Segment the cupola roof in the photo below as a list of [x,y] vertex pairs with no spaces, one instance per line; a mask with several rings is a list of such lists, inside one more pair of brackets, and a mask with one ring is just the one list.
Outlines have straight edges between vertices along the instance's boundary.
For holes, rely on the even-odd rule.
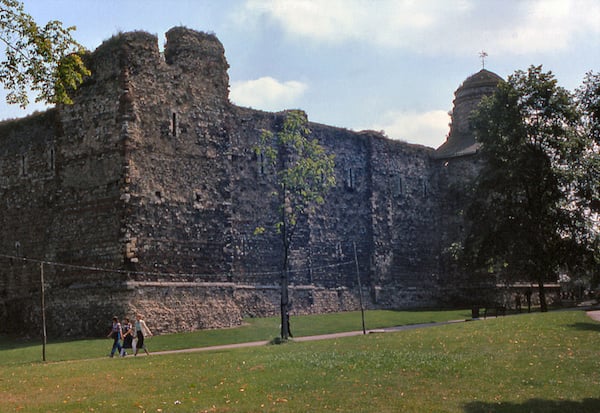
[[471,113],[477,106],[483,97],[493,94],[497,87],[498,83],[504,81],[500,76],[486,69],[481,70],[465,79],[456,91],[453,104],[452,117],[452,122],[447,140],[436,151],[436,157],[441,158],[471,155],[477,152],[479,145],[470,127],[469,117]]

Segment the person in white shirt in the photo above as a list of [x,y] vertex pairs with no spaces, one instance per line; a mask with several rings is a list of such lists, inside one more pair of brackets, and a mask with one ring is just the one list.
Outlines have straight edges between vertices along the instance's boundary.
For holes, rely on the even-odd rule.
[[148,327],[143,319],[141,314],[137,314],[135,324],[134,323],[135,331],[135,337],[137,340],[137,342],[134,341],[133,348],[134,346],[134,355],[138,356],[137,355],[140,348],[144,350],[147,355],[149,355],[149,353],[144,342],[144,338],[153,335],[151,331]]

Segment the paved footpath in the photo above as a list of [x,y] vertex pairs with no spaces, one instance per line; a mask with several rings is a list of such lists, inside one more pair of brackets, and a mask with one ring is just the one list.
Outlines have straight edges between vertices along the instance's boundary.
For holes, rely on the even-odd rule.
[[592,311],[587,311],[587,315],[594,320],[600,322],[600,310],[596,310]]
[[[250,342],[213,346],[185,349],[178,350],[160,351],[152,352],[151,355],[158,355],[184,353],[225,350],[237,348],[267,346],[270,341],[256,341]],[[408,325],[370,330],[366,330],[366,334],[379,333],[395,332],[415,329],[432,327],[468,321],[471,320],[453,320],[453,321],[429,323]],[[363,331],[353,331],[331,334],[297,337],[292,340],[299,342],[314,341],[331,339],[361,335],[365,334]],[[586,311],[587,315],[594,320],[600,322],[600,310]]]
[[[356,336],[366,334],[402,331],[420,328],[432,327],[461,322],[468,321],[466,320],[455,320],[453,321],[441,322],[417,324],[377,329],[362,331],[354,331],[320,335],[297,337],[292,340],[298,342],[314,341]],[[172,354],[183,353],[224,350],[236,348],[265,346],[269,344],[269,341],[256,341],[254,342],[250,342],[213,346],[177,350],[161,351],[157,351],[150,353],[154,355]]]

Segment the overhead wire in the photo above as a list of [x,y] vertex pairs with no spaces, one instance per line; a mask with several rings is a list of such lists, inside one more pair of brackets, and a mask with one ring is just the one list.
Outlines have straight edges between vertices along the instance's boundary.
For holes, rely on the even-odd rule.
[[[14,260],[70,269],[99,272],[122,274],[136,276],[169,277],[191,277],[195,278],[226,277],[231,277],[235,275],[231,273],[209,274],[195,273],[188,273],[144,271],[122,269],[116,268],[105,268],[93,266],[63,263],[51,261],[5,254],[0,254],[0,258],[4,258]],[[308,271],[320,271],[347,265],[354,264],[354,261],[346,261],[315,267],[307,267],[299,269],[291,269],[287,272],[293,274]],[[275,270],[273,271],[249,272],[244,272],[238,275],[244,277],[251,277],[273,275],[280,274],[283,270]]]

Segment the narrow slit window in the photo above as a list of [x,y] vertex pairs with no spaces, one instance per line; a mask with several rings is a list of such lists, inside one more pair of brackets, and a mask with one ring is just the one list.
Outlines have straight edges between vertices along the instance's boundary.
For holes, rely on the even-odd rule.
[[402,196],[404,191],[402,177],[398,175],[397,174],[394,178],[393,188],[393,192],[395,196]]
[[21,160],[21,172],[22,176],[27,176],[27,160],[25,155],[22,155]]
[[261,150],[257,153],[256,154],[256,159],[259,172],[259,173],[261,176],[265,174],[265,161],[264,154],[262,150]]
[[355,172],[352,168],[348,168],[347,172],[346,173],[346,188],[349,190],[354,190],[356,184],[355,179]]
[[175,112],[173,112],[172,117],[172,136],[175,137],[177,136],[177,116]]
[[260,172],[262,176],[264,173],[264,155],[261,151],[260,156]]
[[51,171],[54,171],[55,169],[55,152],[54,148],[50,148],[49,153],[49,167]]

